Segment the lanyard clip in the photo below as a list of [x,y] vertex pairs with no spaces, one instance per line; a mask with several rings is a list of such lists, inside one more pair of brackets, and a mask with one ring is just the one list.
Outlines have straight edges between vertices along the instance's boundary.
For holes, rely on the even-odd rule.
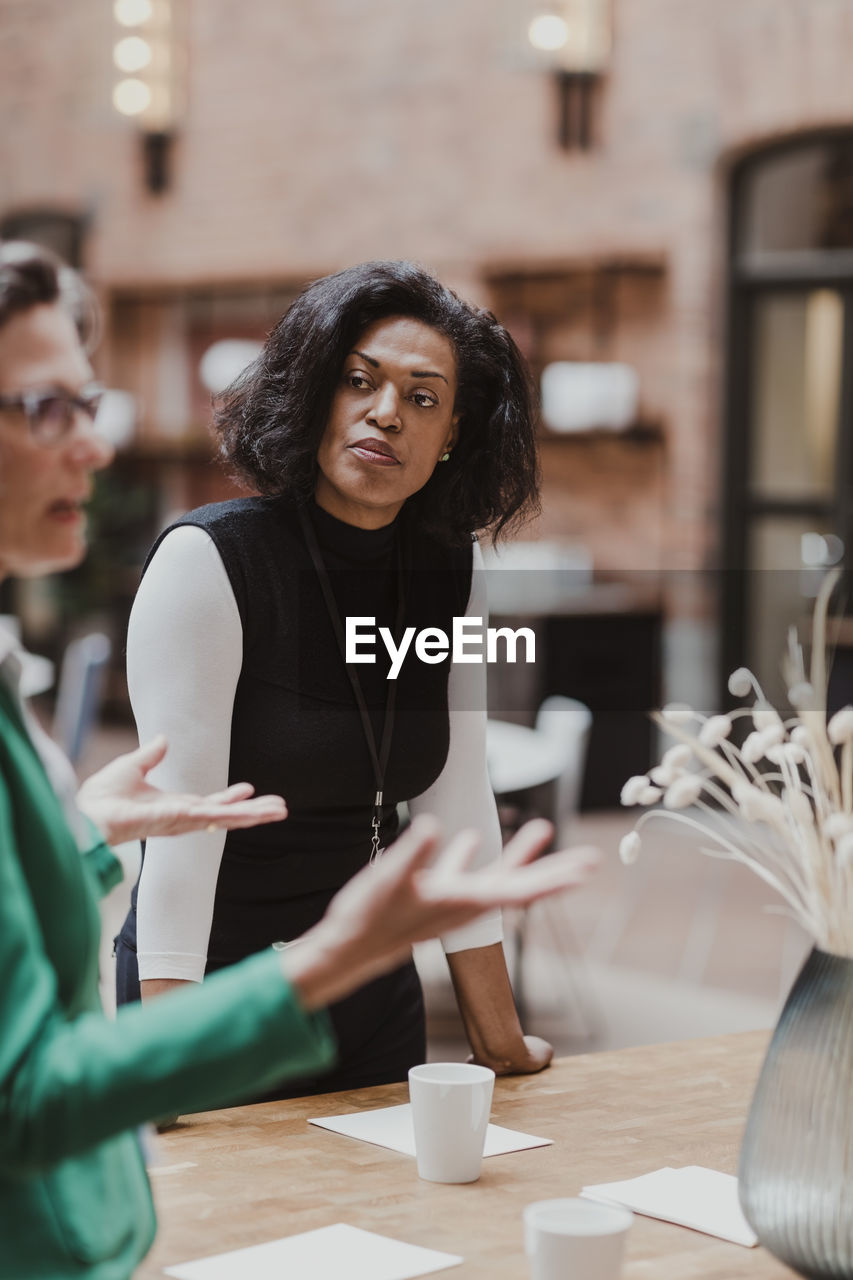
[[371,865],[376,863],[384,852],[384,848],[380,847],[381,815],[381,810],[383,794],[382,790],[377,790],[374,803],[374,811],[371,824],[372,829],[371,846],[371,851],[369,861]]

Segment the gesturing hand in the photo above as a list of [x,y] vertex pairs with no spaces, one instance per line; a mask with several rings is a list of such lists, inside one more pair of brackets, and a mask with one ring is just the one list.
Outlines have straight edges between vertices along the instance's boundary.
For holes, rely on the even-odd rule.
[[461,927],[492,907],[523,905],[582,884],[597,860],[597,851],[587,847],[555,853],[528,867],[553,836],[551,825],[541,819],[526,824],[506,846],[500,863],[473,872],[467,869],[480,838],[476,832],[463,832],[436,855],[440,831],[434,819],[420,817],[375,865],[364,868],[333,899],[320,923],[282,956],[285,970],[309,1008],[328,1003],[406,959],[411,944]]
[[282,797],[270,795],[252,798],[254,789],[249,783],[238,783],[206,796],[165,792],[147,782],[147,774],[166,756],[167,740],[161,735],[132,752],[120,756],[85,781],[77,795],[78,806],[97,826],[109,843],[159,836],[181,835],[211,826],[224,829],[242,828],[283,820],[287,815],[287,808]]

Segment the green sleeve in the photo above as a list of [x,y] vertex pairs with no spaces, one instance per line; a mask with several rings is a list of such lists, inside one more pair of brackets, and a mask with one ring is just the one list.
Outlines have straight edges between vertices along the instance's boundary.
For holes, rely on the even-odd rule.
[[281,974],[278,955],[268,950],[189,988],[144,1005],[128,1006],[113,1023],[96,1011],[69,1018],[62,1005],[56,960],[48,955],[16,847],[8,792],[0,786],[0,1117],[0,1173],[26,1175],[159,1115],[209,1108],[270,1085],[277,1079],[321,1070],[334,1062],[336,1048],[326,1014],[307,1014]]

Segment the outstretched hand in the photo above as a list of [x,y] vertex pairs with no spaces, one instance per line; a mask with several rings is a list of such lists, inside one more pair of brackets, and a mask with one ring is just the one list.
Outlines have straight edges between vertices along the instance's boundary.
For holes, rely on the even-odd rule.
[[287,808],[282,797],[271,795],[251,798],[255,790],[249,783],[238,783],[206,796],[162,791],[147,781],[147,774],[161,762],[167,751],[166,738],[160,735],[137,749],[118,757],[84,782],[77,795],[78,807],[95,823],[110,844],[157,836],[177,836],[211,827],[228,830],[279,821],[287,817]]
[[440,834],[437,822],[423,816],[373,865],[362,869],[332,900],[323,919],[296,946],[283,953],[285,969],[309,1007],[328,1003],[406,959],[412,944],[464,926],[484,912],[500,906],[521,906],[583,884],[599,858],[596,850],[586,847],[555,853],[528,866],[547,846],[553,834],[551,824],[541,819],[527,823],[505,847],[501,861],[475,872],[468,869],[480,839],[477,832],[462,832],[438,853]]

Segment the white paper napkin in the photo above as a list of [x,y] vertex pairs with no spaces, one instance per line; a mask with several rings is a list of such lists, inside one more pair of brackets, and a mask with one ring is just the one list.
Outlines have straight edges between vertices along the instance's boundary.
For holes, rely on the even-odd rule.
[[180,1280],[266,1280],[339,1280],[406,1280],[461,1264],[462,1257],[416,1246],[341,1223],[258,1245],[166,1268],[164,1273]]
[[[335,1132],[415,1157],[414,1131],[410,1103],[390,1107],[334,1116],[310,1118],[308,1122]],[[551,1140],[489,1124],[486,1133],[484,1156],[491,1156],[553,1144]]]
[[581,1194],[590,1199],[622,1205],[641,1214],[671,1222],[748,1247],[754,1246],[759,1242],[743,1216],[738,1200],[737,1177],[697,1166],[666,1168],[629,1180],[584,1187]]

